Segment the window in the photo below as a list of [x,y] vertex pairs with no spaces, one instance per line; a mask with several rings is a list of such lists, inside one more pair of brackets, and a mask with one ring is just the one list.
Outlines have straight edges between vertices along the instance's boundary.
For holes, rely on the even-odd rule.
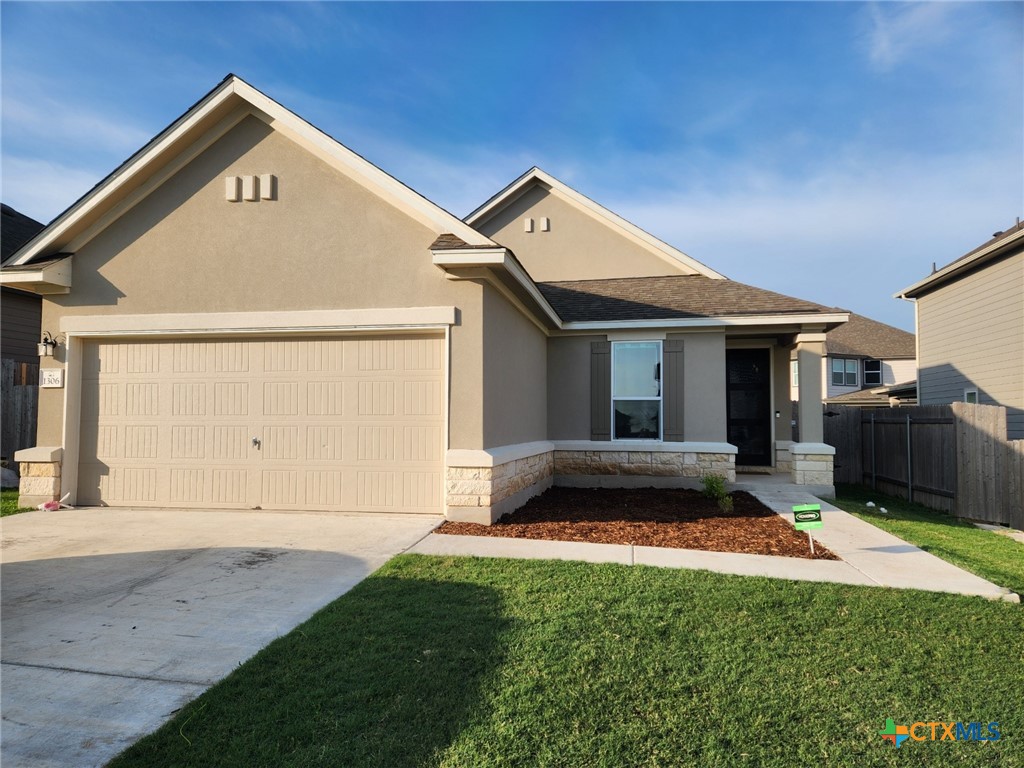
[[791,385],[794,389],[799,387],[799,374],[798,361],[793,360],[795,361],[791,361]]
[[978,404],[978,390],[964,390],[964,402],[972,404]]
[[882,370],[881,361],[877,360],[864,360],[864,382],[865,386],[881,386],[882,382]]
[[612,439],[661,439],[662,403],[661,370],[662,346],[660,341],[645,341],[641,342],[612,342]]
[[832,358],[832,384],[835,386],[858,386],[858,360],[854,359]]

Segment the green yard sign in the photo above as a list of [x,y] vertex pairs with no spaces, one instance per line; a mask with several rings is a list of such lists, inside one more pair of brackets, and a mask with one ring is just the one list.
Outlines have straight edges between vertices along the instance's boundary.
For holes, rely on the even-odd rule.
[[820,505],[813,504],[792,506],[792,510],[794,514],[795,526],[796,530],[804,531],[823,527]]

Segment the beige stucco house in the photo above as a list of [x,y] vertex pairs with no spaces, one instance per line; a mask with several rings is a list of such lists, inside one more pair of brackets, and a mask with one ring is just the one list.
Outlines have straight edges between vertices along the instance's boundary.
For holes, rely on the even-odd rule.
[[[821,355],[825,332],[846,320],[848,314],[731,281],[534,168],[463,220],[444,211],[235,76],[230,76],[9,259],[1,277],[43,296],[42,327],[61,339],[54,356],[42,358],[51,385],[41,391],[37,447],[23,451],[23,503],[63,497],[82,505],[443,512],[453,519],[489,522],[555,483],[583,485],[696,485],[707,472],[735,479],[737,465],[769,466],[821,491],[832,486],[831,449],[821,443]],[[801,380],[802,444],[786,441],[790,419],[789,362],[793,352],[813,375]]]
[[1007,410],[1007,435],[1009,439],[1024,439],[1024,224],[1018,219],[1014,225],[993,235],[989,240],[896,295],[914,302],[918,345],[918,398],[921,405],[967,402],[1005,406]]

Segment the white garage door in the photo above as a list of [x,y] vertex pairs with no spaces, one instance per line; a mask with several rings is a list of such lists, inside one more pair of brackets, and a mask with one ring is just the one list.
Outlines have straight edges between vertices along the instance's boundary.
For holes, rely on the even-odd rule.
[[444,400],[444,344],[441,338],[410,335],[401,337],[86,342],[83,346],[82,408],[78,502],[82,504],[144,506],[442,512]]

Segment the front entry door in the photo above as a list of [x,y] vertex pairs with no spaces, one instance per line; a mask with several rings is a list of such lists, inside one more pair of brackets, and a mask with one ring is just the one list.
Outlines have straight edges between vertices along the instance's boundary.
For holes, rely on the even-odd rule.
[[737,466],[770,466],[772,462],[771,386],[770,353],[769,349],[727,349],[727,441],[738,447]]

